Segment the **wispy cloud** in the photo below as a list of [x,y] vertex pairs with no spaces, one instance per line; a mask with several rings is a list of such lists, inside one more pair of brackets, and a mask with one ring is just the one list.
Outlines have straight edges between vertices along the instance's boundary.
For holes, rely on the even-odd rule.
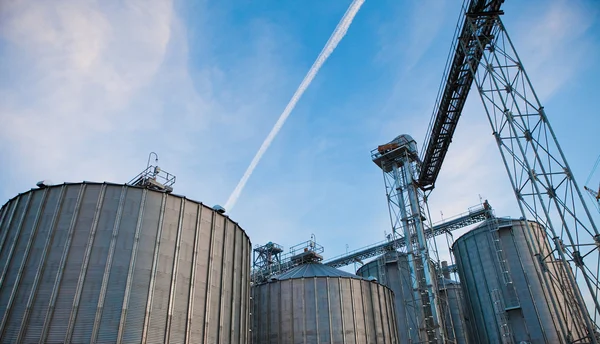
[[[99,143],[109,150],[119,147],[111,145],[111,140],[100,139],[105,135],[115,135],[115,131],[135,131],[138,125],[145,127],[155,119],[154,113],[140,119],[138,114],[124,111],[153,79],[164,59],[167,46],[170,41],[173,22],[172,3],[163,1],[131,2],[119,8],[104,8],[97,3],[63,1],[50,3],[14,2],[2,6],[2,35],[8,46],[2,53],[4,63],[15,70],[15,76],[6,81],[0,91],[3,99],[0,115],[3,124],[0,131],[5,147],[12,147],[9,152],[25,159],[19,161],[20,165],[51,171],[63,166],[75,156],[83,160],[92,160],[99,149]],[[85,147],[91,151],[79,151]]]
[[[591,63],[594,63],[595,59],[589,59],[594,44],[585,36],[599,12],[598,8],[591,7],[580,1],[571,1],[559,0],[550,2],[542,7],[536,5],[527,7],[523,10],[519,19],[514,26],[506,28],[514,40],[519,54],[525,58],[524,65],[534,84],[538,96],[543,99],[548,99],[568,83],[572,77]],[[535,20],[526,20],[529,18],[540,18]]]
[[[171,1],[128,1],[117,4],[60,0],[51,3],[29,2],[12,2],[1,5],[2,78],[0,86],[0,159],[3,165],[12,167],[1,174],[14,182],[0,191],[1,198],[8,198],[39,180],[47,178],[54,181],[105,180],[125,182],[142,167],[149,151],[159,151],[162,167],[180,176],[176,191],[208,201],[226,197],[221,194],[227,181],[226,166],[236,162],[234,152],[240,151],[240,143],[254,137],[261,121],[270,111],[269,97],[276,96],[283,82],[273,79],[282,74],[281,63],[275,58],[281,49],[273,30],[258,22],[248,29],[253,38],[246,42],[244,54],[233,62],[223,65],[209,44],[198,44],[209,37],[207,27],[202,27],[200,36],[190,36],[189,23],[184,23]],[[209,184],[199,181],[211,179]],[[236,87],[245,87],[243,93]]]

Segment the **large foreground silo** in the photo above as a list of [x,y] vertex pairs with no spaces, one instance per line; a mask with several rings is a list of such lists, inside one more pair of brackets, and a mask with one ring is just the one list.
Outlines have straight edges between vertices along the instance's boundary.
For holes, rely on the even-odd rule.
[[[565,343],[564,337],[581,338],[586,335],[585,324],[576,324],[571,317],[562,312],[566,310],[561,293],[578,293],[578,290],[552,290],[547,288],[541,278],[541,273],[547,273],[550,278],[563,278],[572,271],[565,271],[563,264],[547,264],[542,268],[537,257],[533,254],[531,248],[537,248],[534,252],[543,247],[545,252],[552,252],[542,229],[537,223],[530,222],[535,242],[531,241],[524,221],[505,219],[492,219],[465,234],[456,240],[452,248],[456,261],[461,282],[467,302],[467,307],[472,323],[473,337],[477,343]],[[571,334],[563,333],[557,320],[561,318],[573,332]]]
[[230,343],[247,343],[248,319],[250,252],[251,246],[247,235],[236,223],[203,204],[178,196],[126,185],[89,183],[77,183],[32,190],[14,197],[0,209],[0,342],[5,343]]
[[309,263],[293,268],[269,282],[253,286],[252,344],[330,343],[335,344],[386,344],[399,343],[396,326],[392,290],[378,283],[373,282],[319,263]]

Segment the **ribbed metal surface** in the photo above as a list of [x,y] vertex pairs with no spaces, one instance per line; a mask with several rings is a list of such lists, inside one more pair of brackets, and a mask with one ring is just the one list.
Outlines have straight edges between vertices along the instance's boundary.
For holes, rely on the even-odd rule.
[[19,195],[0,208],[0,343],[248,343],[248,317],[250,258],[250,243],[246,234],[235,222],[199,203],[174,195],[116,184],[78,183],[33,190]]
[[[419,329],[423,320],[420,316],[412,293],[412,286],[407,256],[402,253],[396,253],[391,252],[376,259],[364,265],[357,270],[357,275],[367,278],[372,277],[376,278],[394,292],[394,299],[397,325],[400,343],[410,343],[419,341]],[[440,290],[440,297],[448,298],[440,302],[443,309],[447,339],[454,343],[461,344],[467,344],[471,343],[466,333],[467,326],[464,316],[464,299],[458,283],[449,280],[447,284],[437,283]]]
[[[575,292],[567,290],[549,290],[543,286],[540,276],[542,271],[536,257],[531,254],[530,247],[548,246],[542,228],[536,223],[530,223],[534,232],[532,237],[538,238],[536,242],[531,242],[524,222],[516,220],[502,220],[498,231],[499,245],[496,244],[488,226],[483,225],[458,238],[453,246],[453,250],[466,299],[468,315],[472,323],[472,335],[476,343],[526,342],[531,343],[562,343],[562,336],[556,320],[558,315],[554,311],[553,300],[559,309],[563,308],[556,293]],[[554,276],[563,276],[572,271],[562,271],[561,264],[548,264],[549,273]],[[581,334],[575,334],[575,338],[581,337],[585,330],[583,323],[572,327]],[[502,273],[507,270],[514,288],[508,288]],[[497,253],[500,247],[506,262],[502,268]]]
[[355,277],[336,277],[316,276],[284,279],[258,285],[253,287],[252,344],[282,344],[305,343],[358,344],[373,343],[382,344],[401,343],[398,339],[393,302],[393,294],[390,289],[377,283]]
[[440,297],[445,302],[441,302],[443,311],[446,330],[446,333],[450,342],[460,344],[474,343],[470,338],[470,321],[466,315],[466,304],[463,292],[460,283],[450,280],[444,280],[443,283],[439,282],[438,286],[440,290]]
[[[417,312],[409,308],[415,307],[415,303],[410,301],[412,296],[412,288],[409,265],[405,254],[387,254],[376,259],[364,265],[358,269],[357,274],[365,278],[373,277],[390,288],[394,294],[394,299],[396,314],[395,316],[398,330],[400,343],[410,343],[418,340],[420,323],[420,319],[416,316]],[[408,314],[415,316],[406,316]],[[381,271],[385,267],[385,271]]]

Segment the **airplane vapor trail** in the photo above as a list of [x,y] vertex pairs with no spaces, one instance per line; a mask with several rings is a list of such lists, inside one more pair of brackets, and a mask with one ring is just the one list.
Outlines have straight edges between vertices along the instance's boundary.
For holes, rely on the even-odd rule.
[[305,91],[311,83],[321,67],[331,54],[345,35],[355,16],[361,7],[365,0],[354,0],[351,4],[338,24],[322,50],[301,83],[275,124],[262,144],[248,167],[232,193],[229,197],[225,205],[226,211],[231,211],[238,199],[246,183],[264,154],[282,127],[299,100]]

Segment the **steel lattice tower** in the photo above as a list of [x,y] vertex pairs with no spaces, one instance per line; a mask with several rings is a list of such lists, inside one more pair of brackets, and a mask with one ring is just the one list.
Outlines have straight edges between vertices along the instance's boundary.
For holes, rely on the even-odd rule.
[[387,198],[394,236],[403,235],[406,242],[406,252],[410,268],[410,272],[413,291],[412,295],[405,301],[407,312],[414,312],[406,316],[421,320],[419,331],[419,339],[415,338],[412,342],[435,343],[444,343],[441,316],[441,310],[438,299],[436,270],[430,258],[430,251],[425,233],[432,228],[426,228],[425,215],[425,198],[416,181],[419,171],[419,162],[416,142],[409,135],[400,135],[390,143],[380,146],[372,152],[372,160],[383,170]]
[[[532,240],[548,240],[552,249],[547,252],[535,252],[543,272],[541,278],[548,288],[556,290],[563,299],[551,301],[551,305],[560,316],[558,322],[567,343],[598,343],[598,325],[600,314],[599,292],[600,236],[546,115],[500,18],[501,12],[466,14],[466,24],[470,39],[463,36],[458,39],[458,46],[466,56],[480,56],[480,59],[474,58],[467,64],[473,77],[490,123],[523,217],[540,223],[545,229],[545,238],[532,238]],[[567,272],[560,276],[553,274],[553,269],[544,268],[550,264],[563,264]],[[578,333],[573,323],[586,324],[587,333]],[[529,228],[530,236],[534,236],[533,231]],[[581,294],[578,284],[584,289]]]

